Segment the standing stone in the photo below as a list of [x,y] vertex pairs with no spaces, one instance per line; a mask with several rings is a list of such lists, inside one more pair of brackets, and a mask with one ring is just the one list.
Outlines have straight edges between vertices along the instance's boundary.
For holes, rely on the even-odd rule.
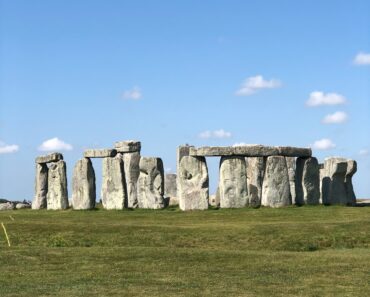
[[317,159],[313,157],[306,158],[298,157],[296,163],[296,201],[295,201],[297,205],[302,205],[307,204],[314,205],[319,204],[320,200],[320,180],[319,165]]
[[245,158],[236,156],[234,157],[222,157],[220,163],[220,179],[219,183],[220,199],[220,208],[238,208],[245,207],[248,203],[247,181],[246,170],[246,165]]
[[116,209],[120,210],[124,208],[127,204],[127,195],[125,185],[124,167],[122,158],[119,156],[114,157],[108,157],[103,159],[102,168],[103,173],[102,180],[101,197],[102,203],[104,208],[109,210]]
[[357,170],[357,165],[356,161],[343,158],[333,157],[325,159],[324,168],[322,174],[322,196],[323,204],[331,205],[331,204],[354,205],[356,202],[356,198],[353,189],[352,181],[352,177]]
[[289,180],[289,176],[285,157],[281,156],[269,156],[266,161],[266,166],[264,178],[262,188],[262,205],[266,206],[275,207],[280,207],[284,206],[291,205],[292,201],[291,198]]
[[139,208],[156,209],[160,209],[165,207],[164,194],[164,174],[163,163],[160,158],[148,157],[142,157],[139,164],[140,172],[138,182],[138,198]]
[[286,159],[288,170],[289,179],[290,189],[292,200],[292,204],[296,204],[296,188],[295,184],[296,168],[296,158],[294,157],[286,157]]
[[177,179],[177,175],[172,173],[169,173],[165,175],[165,195],[171,197],[176,196],[177,194],[177,184],[176,186]]
[[66,209],[68,208],[68,198],[67,183],[66,168],[66,164],[63,160],[59,160],[61,161],[51,163],[49,168],[48,175],[48,181],[47,204],[47,209],[55,210]]
[[264,157],[246,157],[247,171],[247,185],[248,183],[249,206],[254,207],[258,207],[261,205],[262,193],[262,186],[265,168],[266,162]]
[[355,205],[356,203],[356,196],[354,192],[352,181],[353,174],[354,175],[357,171],[357,162],[354,160],[347,160],[347,170],[345,180],[345,184],[347,195],[347,205]]
[[140,172],[139,164],[140,162],[140,152],[128,152],[122,154],[123,161],[124,167],[125,180],[127,193],[127,208],[138,208],[137,188],[137,184]]
[[205,158],[203,157],[197,157],[185,156],[181,158],[179,169],[179,173],[177,178],[178,182],[178,196],[181,210],[203,210],[208,208],[209,192],[209,184],[208,171]]
[[32,209],[40,209],[45,208],[47,207],[47,203],[48,181],[48,168],[46,164],[42,163],[43,164],[36,164],[35,187],[35,195],[32,204]]
[[86,210],[95,208],[96,195],[95,174],[92,164],[91,160],[88,158],[83,158],[78,160],[74,168],[73,174],[72,191],[72,204],[74,209],[79,210]]

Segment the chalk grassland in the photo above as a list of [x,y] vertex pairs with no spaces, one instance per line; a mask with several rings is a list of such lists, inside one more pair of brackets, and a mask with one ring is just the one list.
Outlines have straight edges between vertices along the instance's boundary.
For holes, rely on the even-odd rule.
[[370,207],[317,207],[292,207],[281,209],[258,209],[212,210],[201,212],[182,212],[174,208],[158,211],[137,210],[133,211],[35,211],[29,210],[5,211],[0,213],[0,221],[5,223],[12,247],[8,247],[3,232],[0,228],[0,296],[370,296]]

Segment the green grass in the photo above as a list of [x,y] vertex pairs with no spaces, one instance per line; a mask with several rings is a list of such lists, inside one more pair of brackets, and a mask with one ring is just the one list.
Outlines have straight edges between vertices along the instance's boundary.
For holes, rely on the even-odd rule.
[[8,247],[2,228],[0,232],[0,296],[370,296],[370,207],[305,207],[276,209],[263,208],[259,209],[212,210],[200,212],[182,212],[175,208],[157,211],[136,210],[132,211],[36,211],[28,210],[6,211],[0,213],[0,221],[5,223],[12,246]]

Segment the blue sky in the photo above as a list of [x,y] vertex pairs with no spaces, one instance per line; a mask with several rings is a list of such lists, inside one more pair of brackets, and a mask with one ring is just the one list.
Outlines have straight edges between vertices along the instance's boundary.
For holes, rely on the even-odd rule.
[[[0,196],[12,199],[33,199],[34,158],[49,149],[62,151],[67,161],[69,184],[71,184],[73,167],[85,148],[111,147],[115,141],[133,139],[142,140],[142,156],[161,156],[168,171],[176,171],[176,146],[186,143],[197,145],[231,145],[238,143],[277,145],[312,146],[316,157],[321,161],[327,156],[340,156],[357,159],[358,171],[354,178],[355,189],[358,197],[370,197],[370,1],[113,1],[34,1],[0,0]],[[217,183],[218,159],[209,159],[209,166],[212,191]],[[98,187],[100,182],[100,162],[95,160]]]

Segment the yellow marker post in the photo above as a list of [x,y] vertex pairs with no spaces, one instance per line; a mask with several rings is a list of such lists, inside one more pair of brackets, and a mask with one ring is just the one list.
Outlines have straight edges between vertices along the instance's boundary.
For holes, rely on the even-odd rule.
[[9,238],[4,224],[3,225],[3,221],[1,224],[3,228],[5,234],[8,244],[9,248],[11,246]]

